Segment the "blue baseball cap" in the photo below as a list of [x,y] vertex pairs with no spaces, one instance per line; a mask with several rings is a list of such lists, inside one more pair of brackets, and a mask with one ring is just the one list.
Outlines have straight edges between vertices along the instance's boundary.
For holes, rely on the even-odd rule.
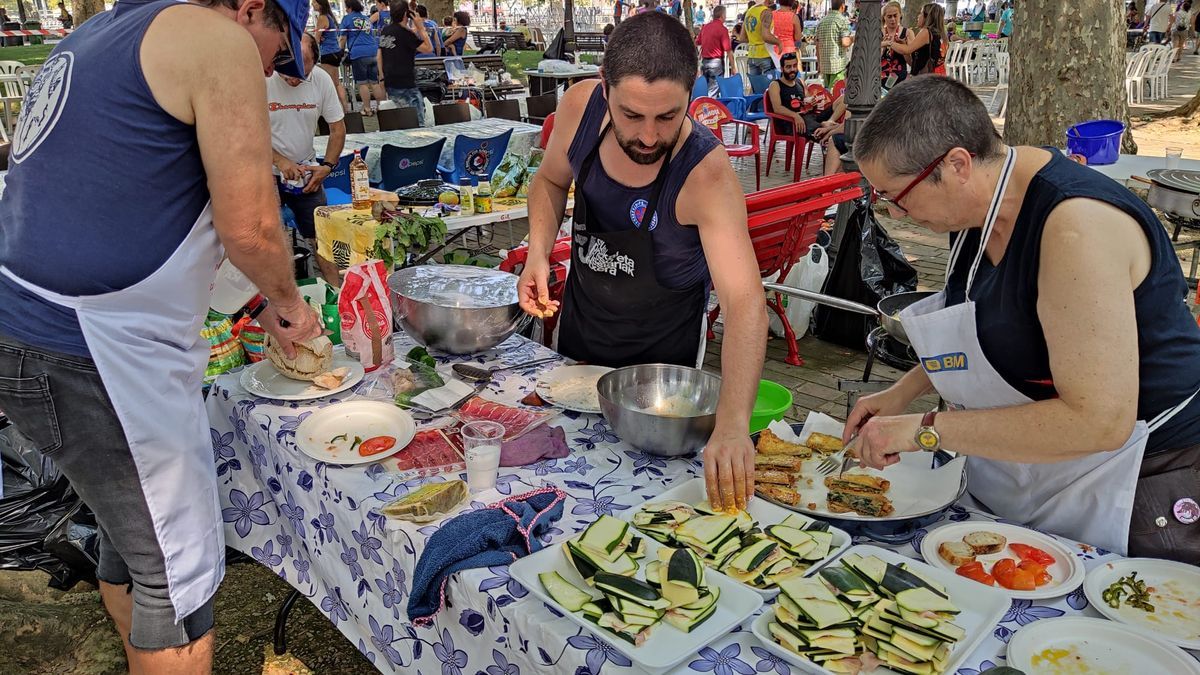
[[303,39],[310,9],[309,0],[275,0],[288,19],[289,37],[292,61],[276,65],[275,70],[285,75],[302,79],[306,77],[303,55]]

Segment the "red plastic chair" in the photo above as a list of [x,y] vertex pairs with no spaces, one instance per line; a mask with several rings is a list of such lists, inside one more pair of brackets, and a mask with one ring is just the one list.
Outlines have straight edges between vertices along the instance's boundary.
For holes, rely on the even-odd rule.
[[[570,259],[571,249],[571,237],[567,236],[556,240],[549,257],[550,269],[547,289],[551,300],[562,302],[566,283],[567,269],[564,263]],[[519,275],[527,259],[528,253],[528,245],[523,245],[510,251],[506,257],[499,266],[499,270]],[[553,333],[557,323],[558,315],[543,319],[543,342],[546,347],[551,346]],[[547,124],[552,123],[548,117]]]
[[[785,169],[793,168],[793,181],[800,181],[802,173],[799,158],[803,155],[805,159],[804,168],[807,169],[811,163],[813,149],[816,144],[809,141],[804,135],[799,133],[790,117],[774,113],[770,107],[769,92],[764,92],[764,107],[768,120],[768,142],[766,175],[769,175],[776,144],[780,142],[785,143]],[[832,106],[835,97],[820,84],[813,83],[804,88],[807,99],[821,99],[824,107]],[[783,122],[793,130],[789,135],[775,130],[775,119]],[[793,153],[798,160],[792,165]]]
[[[689,107],[688,114],[696,122],[709,128],[721,142],[730,157],[746,157],[753,156],[755,163],[756,190],[760,189],[760,176],[761,168],[759,148],[759,129],[756,124],[736,119],[725,106],[715,99],[705,96],[694,99]],[[725,143],[723,129],[726,125],[736,125],[750,132],[749,144]]]
[[555,113],[551,112],[546,118],[543,123],[538,147],[544,149],[546,148],[553,129],[554,123]]
[[[857,173],[843,173],[830,176],[813,178],[746,195],[748,226],[761,276],[765,278],[778,274],[782,280],[816,240],[827,210],[833,206],[862,196],[861,175]],[[782,323],[788,347],[787,363],[796,366],[805,365],[799,354],[794,332],[786,317],[781,294],[771,293],[767,299],[767,306],[778,315]],[[712,327],[719,315],[720,307],[719,303],[709,314],[709,339],[713,339]]]
[[846,88],[846,82],[844,79],[836,82],[831,93],[834,101],[843,95]]

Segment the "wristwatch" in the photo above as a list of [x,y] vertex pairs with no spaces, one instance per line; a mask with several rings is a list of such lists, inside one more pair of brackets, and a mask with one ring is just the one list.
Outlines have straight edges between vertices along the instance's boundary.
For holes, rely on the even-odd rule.
[[337,168],[337,164],[326,161],[327,162],[322,162],[321,165],[325,166],[331,170],[332,171],[336,170]]
[[940,449],[940,435],[934,427],[934,421],[937,411],[929,411],[922,417],[921,424],[916,433],[915,438],[916,443],[922,450],[933,452]]

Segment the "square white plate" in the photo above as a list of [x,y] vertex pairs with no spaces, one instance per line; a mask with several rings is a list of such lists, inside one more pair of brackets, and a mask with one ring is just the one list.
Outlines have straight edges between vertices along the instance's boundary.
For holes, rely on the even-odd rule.
[[[954,645],[944,673],[955,673],[959,665],[988,637],[1010,607],[1010,598],[997,590],[885,549],[868,545],[858,545],[849,548],[845,553],[855,553],[862,556],[872,555],[892,564],[907,563],[929,578],[944,585],[952,601],[962,611],[953,622],[966,631],[966,637]],[[819,665],[802,657],[776,642],[772,637],[766,625],[775,618],[773,611],[766,611],[752,623],[752,633],[761,640],[769,650],[807,673],[822,675],[835,675]],[[874,671],[874,675],[898,675],[895,671],[882,665]],[[840,564],[836,560],[831,565]]]
[[[694,478],[671,489],[624,512],[623,517],[632,523],[633,515],[640,511],[643,505],[666,501],[678,501],[693,505],[707,499],[705,480],[701,478]],[[807,517],[779,506],[762,498],[757,497],[750,500],[746,510],[761,528],[780,523],[789,516],[798,515],[803,518]],[[851,536],[844,531],[830,526],[829,531],[833,536],[830,552],[826,557],[814,562],[805,573],[806,577],[830,560],[837,557],[852,544]],[[736,582],[770,600],[779,593],[778,588],[760,589],[740,582]],[[642,534],[649,541],[655,541]]]
[[[694,655],[697,651],[730,631],[755,613],[763,604],[762,598],[747,587],[714,570],[705,570],[706,584],[721,589],[714,614],[690,633],[685,633],[664,622],[656,625],[641,646],[635,646],[584,618],[582,614],[567,611],[551,598],[538,579],[539,573],[555,571],[572,584],[591,591],[596,598],[601,594],[587,585],[566,558],[560,540],[533,554],[511,563],[509,573],[536,597],[556,609],[570,620],[594,634],[646,670],[657,673],[670,669]],[[663,545],[646,538],[646,553],[636,577],[644,581],[645,562],[657,559],[657,552]]]

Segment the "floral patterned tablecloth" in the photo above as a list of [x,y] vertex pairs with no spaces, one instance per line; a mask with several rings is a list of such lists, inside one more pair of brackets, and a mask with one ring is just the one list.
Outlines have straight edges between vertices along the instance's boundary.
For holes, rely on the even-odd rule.
[[[415,563],[437,524],[420,527],[386,519],[375,509],[423,483],[387,472],[381,464],[343,467],[316,462],[295,449],[295,428],[317,408],[352,397],[352,392],[306,404],[286,404],[251,396],[239,385],[237,372],[219,377],[207,398],[214,457],[220,487],[227,544],[267,566],[312,601],[379,670],[388,673],[459,675],[530,675],[537,673],[616,675],[641,671],[605,642],[556,614],[508,576],[506,566],[472,570],[457,575],[448,586],[449,604],[429,627],[417,628],[408,621],[405,610]],[[601,514],[619,514],[685,480],[703,474],[699,457],[670,460],[642,453],[621,442],[601,416],[567,413],[550,422],[566,429],[571,455],[515,469],[502,468],[496,490],[472,496],[471,509],[551,483],[569,494],[562,517],[548,537],[556,542],[574,534]],[[1078,614],[1097,616],[1079,588],[1065,597],[1042,601],[1016,600],[992,633],[957,672],[972,675],[1004,662],[1006,643],[1019,629],[1039,619]],[[772,654],[749,632],[749,622],[685,660],[675,673],[711,672],[720,675],[800,672]],[[473,357],[444,357],[439,360],[514,364],[552,353],[537,344],[515,336],[496,349]],[[534,375],[498,375],[484,396],[513,404],[533,388]],[[1115,555],[1064,539],[1089,568]],[[943,516],[950,521],[989,520],[985,514],[955,506]],[[923,530],[908,544],[889,547],[917,560]],[[396,337],[397,354],[405,354],[414,343],[402,333]]]

